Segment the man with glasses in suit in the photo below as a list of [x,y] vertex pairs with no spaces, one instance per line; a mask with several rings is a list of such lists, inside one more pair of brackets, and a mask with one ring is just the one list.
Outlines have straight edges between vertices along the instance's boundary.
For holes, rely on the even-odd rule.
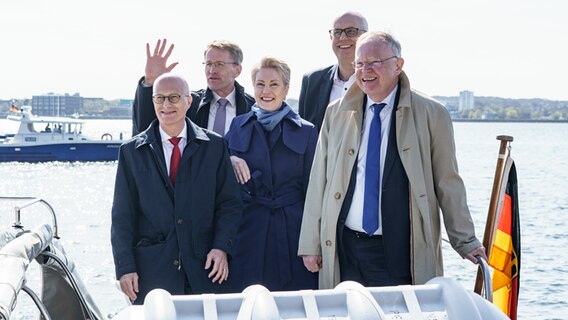
[[305,204],[298,252],[308,270],[319,273],[319,288],[324,289],[334,288],[340,281],[356,281],[365,286],[385,286],[411,284],[423,284],[434,277],[443,275],[441,243],[441,225],[443,221],[452,247],[463,257],[477,264],[477,255],[487,260],[485,250],[475,235],[473,221],[467,206],[465,186],[458,172],[452,123],[446,108],[433,99],[411,88],[409,80],[403,70],[404,60],[401,55],[401,45],[392,35],[382,32],[367,32],[357,40],[354,64],[357,85],[351,87],[344,97],[329,106],[321,129],[312,167]]
[[[186,115],[199,126],[216,132],[222,136],[226,133],[232,120],[235,116],[248,112],[255,101],[253,97],[244,92],[244,88],[235,80],[240,74],[242,70],[243,53],[240,47],[234,43],[222,40],[217,40],[208,44],[204,52],[204,69],[207,82],[207,89],[203,89],[192,92],[193,101]],[[150,45],[146,43],[147,59],[144,76],[139,80],[133,105],[133,136],[145,130],[156,117],[153,110],[152,99],[152,86],[157,77],[174,69],[178,62],[168,64],[168,60],[174,48],[173,44],[167,47],[167,39],[158,40],[153,52],[150,51]]]
[[156,118],[147,129],[123,144],[120,148],[115,184],[112,211],[111,239],[116,275],[122,290],[134,304],[142,304],[147,294],[153,289],[162,288],[173,294],[190,294],[217,293],[225,291],[230,270],[228,260],[233,250],[233,246],[242,215],[242,202],[225,141],[218,135],[199,127],[185,116],[193,100],[186,80],[181,76],[165,73],[156,78],[153,88],[153,108]]
[[355,53],[355,44],[359,36],[368,30],[368,26],[366,18],[360,14],[355,12],[346,12],[334,19],[332,27],[329,31],[332,49],[337,59],[337,64],[320,69],[304,75],[299,100],[299,113],[302,118],[314,124],[319,131],[323,121],[325,110],[329,103],[341,98],[355,81],[353,64]]

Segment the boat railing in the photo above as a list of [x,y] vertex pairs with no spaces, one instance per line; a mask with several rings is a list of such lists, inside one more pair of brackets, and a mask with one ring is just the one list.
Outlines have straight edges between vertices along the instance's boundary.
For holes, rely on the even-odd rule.
[[68,279],[72,289],[76,294],[82,309],[86,314],[84,319],[98,319],[93,312],[90,307],[87,301],[85,296],[83,295],[81,286],[77,282],[72,272],[68,267],[66,263],[62,258],[55,254],[45,250],[38,257],[44,257],[43,264],[47,265],[51,262],[50,259],[57,263],[58,269],[64,272]]
[[22,210],[36,204],[41,204],[47,208],[52,218],[52,226],[54,233],[54,238],[59,239],[58,230],[57,218],[54,210],[52,206],[48,202],[43,199],[35,197],[29,197],[7,196],[0,196],[0,200],[17,201],[27,201],[20,205],[14,206],[14,220],[13,227],[23,230],[24,228],[21,222],[21,218]]
[[8,242],[0,248],[0,287],[0,319],[5,320],[10,319],[11,312],[15,308],[19,291],[22,290],[30,296],[45,320],[50,318],[44,305],[35,292],[25,285],[26,281],[26,272],[31,262],[44,250],[45,250],[53,238],[53,233],[50,225],[44,224],[29,232],[22,232],[14,239]]
[[[16,307],[17,297],[20,290],[26,292],[37,307],[42,319],[68,319],[101,320],[103,317],[82,282],[72,259],[67,256],[57,233],[57,218],[53,207],[43,199],[35,197],[12,197],[0,196],[0,200],[24,202],[14,206],[14,222],[12,230],[6,230],[6,236],[1,236],[0,251],[0,320],[9,319],[12,311]],[[31,231],[25,230],[21,221],[22,215],[22,210],[38,204],[42,205],[50,213],[53,225],[43,224]],[[27,277],[26,272],[30,264],[34,260],[40,265],[42,288],[41,299],[35,292],[25,285]]]
[[482,297],[483,297],[490,302],[493,303],[493,292],[491,274],[488,263],[481,256],[477,256],[477,260],[483,277],[483,288]]
[[[487,261],[483,259],[480,255],[476,256],[478,263],[479,267],[483,280],[483,289],[480,295],[487,300],[493,304],[493,294],[492,283],[491,272]],[[442,237],[442,241],[449,244],[450,241]]]

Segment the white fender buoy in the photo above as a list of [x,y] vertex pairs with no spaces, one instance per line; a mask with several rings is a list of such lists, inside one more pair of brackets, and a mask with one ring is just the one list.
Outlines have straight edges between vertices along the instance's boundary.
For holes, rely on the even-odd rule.
[[157,320],[176,320],[177,318],[176,310],[170,294],[166,290],[160,289],[155,289],[150,291],[146,297],[144,303],[144,318],[148,320],[148,319]]

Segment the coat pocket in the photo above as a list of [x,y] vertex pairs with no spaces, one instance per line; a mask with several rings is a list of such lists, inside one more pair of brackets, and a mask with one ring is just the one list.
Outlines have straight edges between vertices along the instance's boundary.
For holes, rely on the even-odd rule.
[[139,290],[140,288],[139,298],[143,299],[148,292],[159,287],[173,294],[183,294],[183,286],[184,282],[183,274],[179,268],[179,251],[176,237],[172,231],[165,239],[158,241],[151,241],[147,239],[141,239],[135,249],[136,263],[137,272],[139,277]]

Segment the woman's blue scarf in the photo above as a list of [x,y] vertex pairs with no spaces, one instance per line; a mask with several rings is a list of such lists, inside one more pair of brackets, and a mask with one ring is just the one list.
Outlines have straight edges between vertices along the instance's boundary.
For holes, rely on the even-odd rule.
[[269,111],[262,109],[256,102],[250,109],[255,113],[258,122],[262,125],[264,129],[268,131],[272,131],[288,113],[292,110],[290,106],[283,101],[282,106],[279,110],[273,111]]

